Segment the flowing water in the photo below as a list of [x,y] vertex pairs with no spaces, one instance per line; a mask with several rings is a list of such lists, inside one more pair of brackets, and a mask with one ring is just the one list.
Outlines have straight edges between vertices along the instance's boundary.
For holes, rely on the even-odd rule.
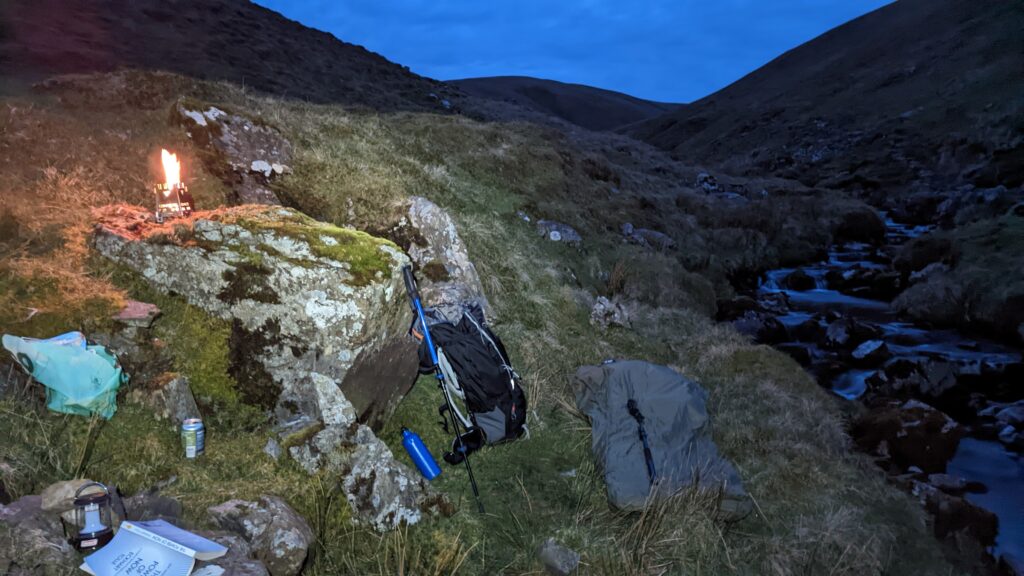
[[[840,291],[829,287],[829,279],[843,278],[870,270],[891,271],[891,254],[898,245],[927,231],[928,227],[907,227],[889,220],[888,224],[888,246],[882,249],[862,244],[848,244],[831,248],[827,261],[801,268],[813,281],[813,289],[795,290],[786,288],[785,279],[796,270],[792,268],[773,270],[766,274],[758,290],[758,300],[778,301],[784,294],[785,310],[775,316],[791,334],[798,327],[816,319],[824,326],[828,321],[822,315],[847,316],[871,327],[877,340],[885,341],[892,358],[949,362],[967,373],[997,372],[1021,361],[1021,352],[997,342],[965,336],[954,330],[924,328],[901,320],[885,300],[865,294],[865,289]],[[963,439],[954,458],[949,462],[947,472],[987,486],[987,493],[966,495],[969,501],[997,514],[1000,525],[994,554],[1008,553],[1024,559],[1024,460],[1020,454],[1007,450],[999,441],[969,435]],[[818,370],[818,378],[837,395],[855,401],[867,391],[869,379],[877,370],[846,365],[823,376]],[[816,366],[837,362],[837,354],[817,342],[793,341],[781,345],[806,349],[804,360],[814,372]]]

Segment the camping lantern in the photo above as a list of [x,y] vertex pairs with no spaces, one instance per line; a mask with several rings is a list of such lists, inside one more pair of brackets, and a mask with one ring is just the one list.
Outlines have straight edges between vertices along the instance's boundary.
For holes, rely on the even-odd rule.
[[[111,499],[110,490],[103,484],[96,482],[91,482],[80,487],[75,494],[73,516],[70,523],[62,518],[66,537],[71,545],[80,552],[87,552],[103,547],[114,537],[111,519]],[[88,488],[99,488],[99,490],[83,494]]]
[[162,222],[167,218],[188,217],[193,211],[193,200],[187,188],[180,178],[180,164],[175,155],[164,149],[161,152],[161,158],[165,175],[165,183],[156,185],[154,190],[156,199],[155,221]]

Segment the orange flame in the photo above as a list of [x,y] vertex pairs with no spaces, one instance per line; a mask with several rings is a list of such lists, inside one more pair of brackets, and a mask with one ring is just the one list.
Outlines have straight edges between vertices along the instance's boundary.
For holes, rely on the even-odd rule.
[[165,174],[165,182],[168,189],[180,183],[180,164],[176,157],[176,154],[172,154],[165,149],[162,149],[161,156],[163,167]]

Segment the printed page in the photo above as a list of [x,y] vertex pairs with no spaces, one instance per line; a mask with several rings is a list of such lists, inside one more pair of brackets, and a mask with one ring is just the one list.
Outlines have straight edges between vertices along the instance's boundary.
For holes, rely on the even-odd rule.
[[217,543],[177,527],[161,519],[149,521],[129,521],[122,523],[121,528],[151,540],[178,552],[200,560],[208,560],[220,557],[227,552],[227,548]]
[[111,542],[85,559],[82,569],[96,576],[188,576],[193,568],[195,560],[187,555],[183,554],[126,530],[120,530]]

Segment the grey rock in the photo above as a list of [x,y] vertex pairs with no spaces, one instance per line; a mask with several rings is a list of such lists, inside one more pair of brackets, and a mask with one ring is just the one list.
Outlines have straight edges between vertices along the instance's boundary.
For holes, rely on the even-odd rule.
[[263,450],[271,459],[277,461],[280,457],[282,455],[283,451],[280,445],[274,438],[269,438]]
[[160,495],[158,490],[148,490],[137,494],[125,499],[124,503],[127,519],[140,521],[162,519],[176,524],[183,514],[183,507],[180,501],[174,498]]
[[62,576],[75,573],[82,559],[64,538],[58,515],[43,511],[41,496],[33,495],[24,497],[6,506],[0,505],[0,574],[9,574],[13,576],[31,575],[50,576]]
[[[74,479],[72,480],[57,482],[50,485],[41,492],[41,508],[43,511],[61,513],[71,509],[75,498],[75,493],[83,486],[92,482],[92,480],[84,479]],[[87,491],[92,492],[93,488]],[[98,487],[94,490],[99,491]]]
[[[343,474],[355,472],[353,467],[334,463],[370,460],[382,470],[362,492],[373,496],[370,502],[350,500],[358,517],[378,527],[393,527],[401,520],[415,522],[435,497],[424,482],[415,482],[416,473],[398,462],[367,426],[378,425],[388,418],[417,376],[416,342],[406,334],[411,319],[400,268],[410,260],[389,242],[317,222],[288,208],[245,206],[196,216],[191,234],[200,242],[178,243],[148,240],[165,229],[126,218],[132,227],[125,228],[124,209],[102,212],[93,244],[102,255],[137,271],[156,288],[175,292],[212,315],[232,322],[231,350],[245,376],[239,379],[241,400],[272,410],[280,423],[306,419],[320,427],[289,451],[310,474],[330,465]],[[355,272],[345,252],[327,250],[334,242],[379,259],[380,270]],[[289,234],[278,232],[279,226],[288,226]]]
[[198,562],[191,576],[271,576],[266,566],[259,560],[252,557],[252,548],[242,536],[230,533],[217,531],[197,531],[196,534],[225,546],[229,549],[224,556],[208,562]]
[[402,235],[401,227],[408,226],[414,233],[411,240],[405,248],[411,259],[422,272],[419,278],[423,300],[431,306],[456,310],[464,304],[476,303],[489,315],[493,313],[488,302],[475,266],[470,259],[465,244],[459,235],[454,221],[446,211],[426,198],[412,197],[406,219],[398,223],[398,235]]
[[375,437],[369,428],[356,422],[354,409],[330,381],[311,375],[308,385],[323,406],[333,406],[332,410],[321,413],[315,422],[299,420],[292,428],[291,438],[300,438],[304,440],[289,448],[289,454],[299,465],[310,473],[324,469],[343,476],[342,488],[350,505],[358,518],[378,531],[390,530],[404,523],[415,524],[426,514],[436,513],[443,500],[439,495],[435,495],[421,476],[406,466],[397,462],[387,445]]
[[705,171],[698,174],[696,182],[697,187],[707,193],[713,193],[719,191],[720,189],[719,185],[715,177]]
[[606,329],[610,326],[630,327],[631,323],[630,317],[628,312],[621,302],[617,298],[610,300],[603,296],[599,296],[592,307],[590,320],[591,324]]
[[858,346],[851,354],[853,359],[860,364],[878,365],[888,359],[892,355],[887,345],[883,340],[868,340]]
[[[179,102],[175,107],[179,123],[183,125],[196,143],[216,150],[219,154],[208,156],[207,162],[226,162],[235,176],[231,183],[239,204],[264,204],[279,205],[280,201],[268,187],[268,183],[274,178],[290,171],[287,167],[292,155],[292,146],[278,131],[267,125],[238,114],[228,113],[215,107],[210,107],[204,110],[193,110]],[[223,166],[210,166],[214,173],[223,172]]]
[[248,542],[255,557],[264,563],[272,576],[294,576],[300,573],[307,556],[308,550],[314,541],[314,534],[308,523],[279,497],[265,494],[257,502],[234,500],[209,508],[211,521],[221,528],[239,535]]
[[632,243],[649,248],[657,250],[665,250],[674,248],[676,244],[672,238],[661,232],[644,228],[636,228],[632,224],[627,222],[621,226],[621,231],[626,240]]
[[158,419],[168,419],[176,424],[181,423],[184,419],[199,417],[200,413],[189,384],[188,377],[175,374],[165,374],[138,388],[132,389],[127,396],[130,401],[143,405],[151,409]]
[[1001,409],[994,415],[997,421],[1016,427],[1020,427],[1024,422],[1024,401],[1019,401]]
[[552,538],[547,538],[540,547],[538,552],[538,556],[546,571],[553,576],[567,576],[577,569],[580,561],[580,554],[560,544]]
[[541,219],[536,222],[536,227],[539,235],[553,241],[560,242],[579,247],[582,243],[582,238],[578,232],[573,228],[566,224],[554,221]]
[[943,473],[937,473],[928,475],[928,483],[942,491],[954,495],[959,495],[965,492],[968,487],[968,482],[963,478]]

